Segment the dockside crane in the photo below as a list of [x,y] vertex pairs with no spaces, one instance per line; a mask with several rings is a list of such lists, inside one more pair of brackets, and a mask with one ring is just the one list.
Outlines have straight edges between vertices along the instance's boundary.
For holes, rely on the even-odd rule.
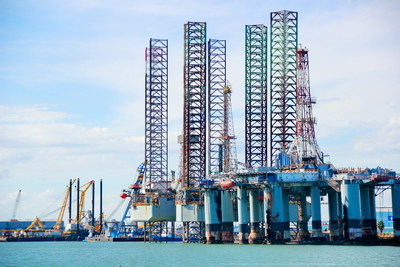
[[19,221],[16,218],[17,212],[19,207],[21,192],[21,190],[19,190],[16,201],[14,207],[11,219],[9,220],[12,221]]
[[[42,223],[38,217],[36,217],[36,218],[25,230],[25,232],[45,232],[45,231],[44,227]],[[37,222],[37,227],[36,225]]]
[[[79,206],[77,213],[77,217],[76,219],[78,224],[83,219],[85,215],[83,211],[83,208],[86,191],[91,187],[94,182],[94,180],[91,180],[91,181],[81,186],[80,185],[81,192]],[[77,190],[79,190],[78,188]]]

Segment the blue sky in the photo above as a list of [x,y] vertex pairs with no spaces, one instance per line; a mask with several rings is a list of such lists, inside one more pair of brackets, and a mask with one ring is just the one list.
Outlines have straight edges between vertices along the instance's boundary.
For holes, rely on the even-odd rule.
[[[11,216],[18,190],[22,190],[19,219],[32,219],[48,209],[55,209],[61,205],[61,197],[70,179],[81,177],[81,183],[103,179],[105,198],[104,211],[110,214],[119,201],[119,191],[129,185],[136,175],[136,168],[144,159],[144,49],[152,38],[169,39],[169,124],[170,170],[178,170],[179,146],[176,140],[182,129],[182,108],[183,24],[189,21],[207,21],[207,38],[227,39],[227,76],[233,87],[233,109],[239,161],[244,159],[244,33],[246,24],[269,24],[270,12],[286,9],[299,12],[299,43],[309,48],[311,91],[318,101],[313,113],[317,119],[316,134],[319,145],[336,167],[384,167],[400,171],[400,89],[398,84],[400,53],[400,19],[398,15],[400,5],[399,1],[309,1],[305,0],[289,1],[135,1],[82,0],[78,1],[0,1],[0,219],[7,219]],[[57,218],[56,214],[47,219]]]

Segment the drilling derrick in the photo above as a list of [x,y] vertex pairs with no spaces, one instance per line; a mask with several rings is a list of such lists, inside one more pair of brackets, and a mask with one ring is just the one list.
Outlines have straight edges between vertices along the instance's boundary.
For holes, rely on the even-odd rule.
[[231,100],[232,88],[228,81],[227,84],[223,91],[224,95],[224,106],[223,104],[224,116],[223,124],[224,126],[223,135],[219,138],[223,140],[223,172],[237,172],[237,157],[235,137],[232,110]]
[[323,157],[315,137],[315,131],[314,126],[316,121],[312,113],[312,105],[316,103],[315,98],[312,98],[310,92],[309,70],[308,49],[299,47],[297,51],[297,77],[296,100],[296,136],[292,143],[288,152],[292,162],[299,164],[307,159],[315,159],[317,164],[323,163]]
[[150,39],[150,46],[146,50],[146,85],[145,120],[145,158],[147,163],[145,176],[147,183],[156,184],[158,190],[166,190],[168,187],[168,40],[160,39]]
[[223,166],[221,163],[221,150],[222,146],[221,141],[221,136],[225,136],[224,131],[225,130],[224,125],[224,90],[226,83],[226,40],[218,40],[210,39],[208,43],[208,79],[208,126],[208,147],[209,151],[208,156],[208,173],[217,172],[222,172]]
[[296,60],[297,38],[297,12],[287,11],[271,12],[271,63],[270,67],[271,83],[271,121],[270,134],[271,164],[277,159],[279,154],[286,154],[291,144],[295,137],[296,127]]
[[250,167],[258,167],[267,165],[267,79],[267,27],[263,25],[246,25],[246,75],[245,94],[246,108],[245,145],[245,155],[246,165]]

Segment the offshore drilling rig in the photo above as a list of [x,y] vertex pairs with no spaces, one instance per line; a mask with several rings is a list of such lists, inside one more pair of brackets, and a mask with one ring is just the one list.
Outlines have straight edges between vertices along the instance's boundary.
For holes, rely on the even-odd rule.
[[[237,161],[231,102],[232,87],[228,82],[226,72],[226,40],[206,39],[206,22],[189,22],[184,25],[184,81],[183,130],[178,139],[181,146],[180,173],[176,179],[174,173],[168,177],[168,39],[151,39],[146,54],[145,168],[140,179],[128,191],[131,220],[139,222],[147,222],[152,233],[165,233],[168,223],[181,222],[183,227],[183,242],[202,241],[208,243],[235,243],[234,225],[238,226],[237,243],[284,243],[291,240],[317,242],[336,241],[373,243],[377,238],[375,206],[375,188],[384,185],[392,190],[394,238],[398,242],[400,235],[400,182],[394,171],[380,168],[372,169],[336,169],[325,157],[316,141],[314,125],[316,121],[312,114],[312,107],[316,102],[310,91],[308,50],[298,44],[298,13],[284,10],[271,13],[268,43],[268,28],[264,25],[246,25],[245,70],[245,162]],[[321,196],[328,196],[329,218],[329,235],[323,233],[321,222]],[[307,224],[311,217],[312,223],[311,232]]]

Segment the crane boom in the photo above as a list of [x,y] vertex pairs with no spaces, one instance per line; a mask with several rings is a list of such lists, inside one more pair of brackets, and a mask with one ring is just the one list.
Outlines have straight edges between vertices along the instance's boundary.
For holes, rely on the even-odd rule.
[[[61,229],[61,223],[64,216],[64,214],[66,207],[67,202],[70,190],[71,190],[71,188],[68,184],[67,187],[66,193],[64,198],[63,203],[60,210],[56,223],[53,228],[53,230],[58,231],[62,230]],[[71,185],[75,183],[76,179],[74,179],[71,184]]]
[[130,191],[124,190],[122,191],[125,192],[121,194],[121,198],[125,199],[127,196],[130,197],[130,201],[128,203],[120,223],[117,230],[117,236],[119,235],[126,218],[128,217],[128,212],[130,208],[132,198],[136,195],[137,195],[141,185],[143,181],[144,175],[145,174],[147,161],[146,160],[140,164],[137,169],[137,173],[138,173],[136,180],[135,180],[133,185],[130,186]]
[[86,192],[94,182],[94,180],[91,181],[81,186],[80,188],[84,188],[81,191],[79,206],[79,209],[77,213],[77,222],[80,222],[84,215],[82,210],[83,208],[84,200]]
[[[36,217],[36,218],[25,230],[25,232],[43,232],[45,231],[44,227],[42,223],[38,217]],[[34,228],[33,228],[37,222],[38,224],[38,229]]]
[[21,190],[19,190],[17,198],[15,204],[14,209],[12,215],[12,219],[11,217],[10,221],[19,221],[16,218],[17,212],[19,205],[21,193]]

